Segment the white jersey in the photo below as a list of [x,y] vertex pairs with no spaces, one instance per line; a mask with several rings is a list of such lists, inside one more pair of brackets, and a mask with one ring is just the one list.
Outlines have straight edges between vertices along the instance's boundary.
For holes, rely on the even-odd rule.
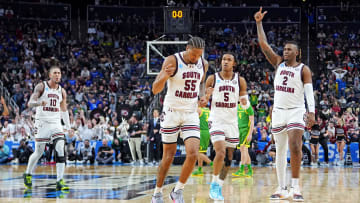
[[214,73],[214,83],[213,88],[214,88],[212,96],[211,105],[211,109],[210,114],[209,121],[218,121],[226,123],[238,123],[237,112],[237,107],[239,99],[240,85],[239,77],[238,73],[234,73],[231,80],[225,80],[221,77],[220,73]]
[[36,107],[36,112],[35,119],[41,121],[49,122],[53,123],[58,122],[60,123],[61,121],[60,102],[61,104],[63,98],[62,95],[62,89],[60,85],[57,89],[51,89],[46,81],[44,81],[44,89],[43,93],[38,100],[40,102],[45,101],[47,105],[43,106],[40,106]]
[[205,66],[201,57],[196,64],[188,64],[184,62],[183,56],[184,52],[180,52],[175,54],[176,62],[176,69],[174,75],[168,79],[167,84],[167,91],[164,102],[164,106],[169,107],[173,109],[188,112],[192,112],[196,111],[200,87],[200,84],[205,72]]
[[289,109],[302,107],[305,108],[304,95],[304,85],[302,79],[302,71],[304,64],[302,63],[295,67],[289,67],[285,65],[285,62],[282,63],[277,67],[274,83],[275,94],[274,95],[274,108],[280,108]]

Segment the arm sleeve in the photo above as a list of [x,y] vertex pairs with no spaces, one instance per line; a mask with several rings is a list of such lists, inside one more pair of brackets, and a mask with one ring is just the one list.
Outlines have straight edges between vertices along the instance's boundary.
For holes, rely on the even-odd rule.
[[315,104],[313,91],[313,87],[311,83],[308,83],[304,84],[304,87],[306,99],[308,107],[308,111],[311,112],[315,113]]

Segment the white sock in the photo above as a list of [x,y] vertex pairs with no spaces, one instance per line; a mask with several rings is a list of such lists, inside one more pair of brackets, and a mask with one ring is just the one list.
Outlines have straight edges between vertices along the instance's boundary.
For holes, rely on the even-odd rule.
[[285,188],[286,186],[286,176],[287,160],[288,140],[287,132],[285,130],[284,132],[277,134],[274,136],[276,145],[276,169],[278,181],[278,183],[281,188]]
[[156,186],[154,193],[154,195],[157,193],[162,193],[162,187],[158,187]]
[[186,184],[180,182],[179,180],[176,184],[174,191],[175,192],[181,189],[183,190],[184,189],[184,185]]
[[292,178],[292,181],[291,186],[294,187],[299,187],[299,178]]
[[212,182],[217,182],[218,178],[219,180],[219,175],[213,175]]
[[219,178],[218,177],[217,182],[220,186],[221,188],[223,186],[224,180],[222,180]]
[[65,163],[56,163],[57,177],[57,181],[61,181],[59,180],[63,179],[64,172],[65,168]]

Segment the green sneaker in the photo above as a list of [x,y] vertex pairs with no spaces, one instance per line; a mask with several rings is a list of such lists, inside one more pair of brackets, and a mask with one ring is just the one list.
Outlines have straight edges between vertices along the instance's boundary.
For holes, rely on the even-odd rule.
[[248,170],[248,171],[245,175],[248,177],[252,177],[253,175],[253,170]]
[[205,174],[201,171],[197,170],[193,172],[192,175],[193,176],[202,176]]
[[32,196],[32,189],[25,189],[24,192],[24,196],[22,197],[27,198],[31,198]]
[[56,189],[59,190],[69,190],[69,188],[65,183],[63,179],[62,179],[56,183]]
[[245,171],[240,169],[234,173],[232,173],[233,176],[240,177],[245,177],[246,176],[244,172]]
[[212,169],[213,167],[213,162],[211,160],[210,165]]
[[24,173],[23,176],[24,180],[24,184],[27,189],[31,189],[32,187],[32,176],[33,175]]

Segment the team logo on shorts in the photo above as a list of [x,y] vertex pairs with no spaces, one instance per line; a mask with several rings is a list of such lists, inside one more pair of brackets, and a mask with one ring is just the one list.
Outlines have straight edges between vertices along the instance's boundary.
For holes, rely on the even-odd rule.
[[208,121],[208,125],[209,131],[211,129],[212,125],[212,121]]

